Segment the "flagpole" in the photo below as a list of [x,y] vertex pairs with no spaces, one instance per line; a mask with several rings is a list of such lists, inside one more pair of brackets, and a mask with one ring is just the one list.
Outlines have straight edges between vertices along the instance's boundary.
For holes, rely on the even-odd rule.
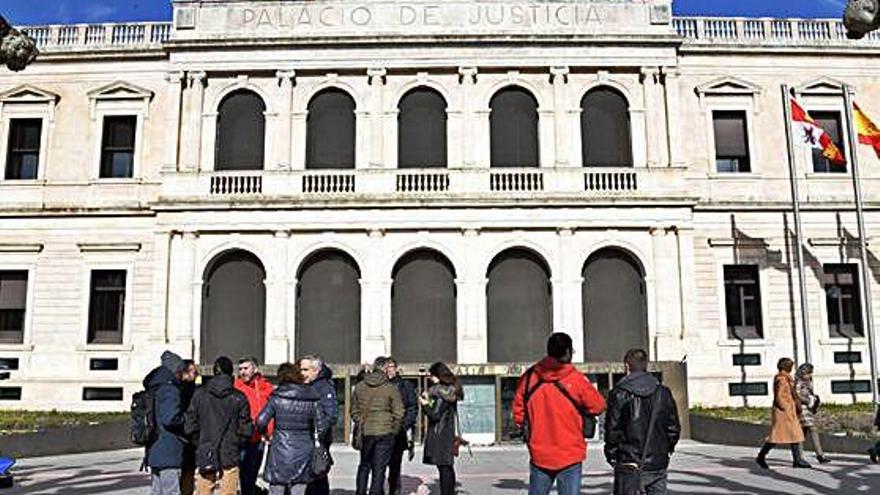
[[[811,354],[811,343],[808,308],[805,269],[803,261],[803,238],[801,225],[800,202],[796,171],[794,151],[794,144],[791,126],[791,96],[788,85],[783,84],[781,88],[784,113],[790,182],[792,198],[796,239],[796,248],[795,252],[800,294],[800,307],[802,324],[804,353],[804,362],[812,363]],[[795,342],[795,358],[797,361],[797,342]]]
[[860,271],[862,276],[862,290],[864,297],[865,316],[867,320],[866,327],[869,352],[871,378],[872,382],[871,390],[874,404],[880,404],[880,395],[878,395],[878,373],[876,357],[874,325],[873,314],[870,269],[867,254],[867,240],[864,222],[863,205],[859,176],[858,148],[856,130],[854,125],[852,96],[855,90],[848,85],[844,85],[845,116],[847,121],[848,138],[851,158],[850,159],[858,229],[858,240],[862,266]]

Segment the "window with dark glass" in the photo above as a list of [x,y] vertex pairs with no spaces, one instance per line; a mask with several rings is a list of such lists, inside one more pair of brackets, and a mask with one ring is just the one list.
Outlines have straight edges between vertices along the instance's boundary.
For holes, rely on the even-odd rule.
[[491,167],[538,167],[539,161],[538,104],[532,94],[522,88],[512,87],[500,91],[493,96],[490,103],[490,127]]
[[15,344],[23,342],[26,308],[27,294],[28,272],[23,270],[16,270],[12,271],[0,271],[0,343],[11,343]]
[[100,178],[133,178],[134,159],[137,116],[108,116],[104,118],[101,155]]
[[353,169],[355,165],[355,139],[356,135],[355,102],[346,92],[338,89],[327,89],[319,93],[309,102],[308,109],[306,141],[306,169]]
[[738,340],[763,338],[759,271],[757,265],[730,265],[724,267],[724,275],[726,318],[729,338]]
[[240,90],[229,94],[223,99],[218,108],[215,156],[215,170],[219,171],[230,170],[260,170],[264,168],[265,130],[265,115],[266,107],[261,97],[252,91]]
[[629,111],[628,103],[624,96],[616,90],[607,87],[590,90],[581,101],[581,118],[582,154],[584,166],[595,166],[628,167],[632,166],[632,150]]
[[[845,148],[843,140],[843,132],[842,121],[840,112],[834,111],[812,111],[810,113],[816,124],[823,128],[828,135],[841,152],[845,154]],[[825,157],[822,150],[814,148],[812,151],[813,171],[819,173],[847,173],[847,166],[844,164],[835,164]]]
[[712,112],[715,147],[716,170],[720,173],[743,173],[751,171],[748,141],[747,119],[745,111],[716,111]]
[[126,270],[92,270],[91,275],[88,330],[88,342],[96,344],[122,344],[126,289]]
[[824,286],[826,297],[826,304],[829,332],[831,337],[849,338],[864,337],[862,324],[858,272],[857,266],[850,264],[826,264],[824,268]]
[[398,128],[398,168],[414,168],[445,167],[447,163],[447,105],[443,97],[436,90],[425,88],[418,88],[407,93],[401,100],[399,105]]
[[5,179],[10,180],[36,179],[38,171],[40,154],[42,123],[42,119],[12,119],[10,122]]

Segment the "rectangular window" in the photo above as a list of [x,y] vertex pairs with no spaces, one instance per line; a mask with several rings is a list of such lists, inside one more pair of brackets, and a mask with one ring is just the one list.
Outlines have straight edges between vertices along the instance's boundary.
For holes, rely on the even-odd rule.
[[858,266],[850,264],[826,264],[824,268],[824,286],[826,297],[826,305],[829,333],[831,337],[846,338],[855,338],[864,336],[862,325],[860,297],[860,287],[858,279]]
[[831,381],[833,395],[834,394],[845,394],[868,393],[872,392],[870,380],[849,380],[845,381]]
[[137,116],[106,116],[104,120],[101,153],[100,178],[133,178],[135,143]]
[[14,271],[0,271],[0,343],[23,344],[27,296],[28,271],[22,270]]
[[17,180],[36,179],[39,165],[42,129],[42,119],[11,119],[7,151],[6,172],[4,177],[8,180]]
[[123,401],[123,387],[83,387],[82,401]]
[[99,344],[122,344],[125,299],[126,293],[126,270],[92,270],[91,275],[88,330],[88,343]]
[[747,119],[745,111],[713,111],[713,120],[717,173],[746,173],[751,171],[748,141]]
[[729,383],[729,395],[733,397],[740,396],[768,396],[768,384],[764,382],[748,382],[744,383],[738,382],[740,383]]
[[[842,121],[840,112],[834,111],[815,111],[817,112],[809,112],[817,124],[824,129],[836,146],[840,149],[842,153],[845,153],[845,147],[843,141]],[[821,149],[812,149],[813,171],[819,173],[847,173],[847,166],[843,164],[834,164],[824,157]]]
[[760,293],[759,273],[757,265],[730,265],[724,267],[724,277],[726,316],[728,332],[728,338],[738,340],[763,338],[761,302]]
[[0,387],[0,401],[20,401],[22,397],[22,387]]

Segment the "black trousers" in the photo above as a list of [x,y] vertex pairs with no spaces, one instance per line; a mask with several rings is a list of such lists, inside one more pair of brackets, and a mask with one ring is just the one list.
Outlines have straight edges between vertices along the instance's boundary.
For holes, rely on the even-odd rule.
[[403,457],[408,445],[406,432],[403,432],[395,436],[388,471],[389,495],[399,495],[401,486],[401,469]]
[[[386,471],[390,461],[394,442],[394,434],[384,436],[364,436],[363,443],[360,453],[360,462],[358,468],[356,484],[356,495],[383,495]],[[366,490],[369,482],[369,491]]]
[[437,466],[439,472],[440,490],[440,495],[454,495],[456,490],[456,475],[453,466]]

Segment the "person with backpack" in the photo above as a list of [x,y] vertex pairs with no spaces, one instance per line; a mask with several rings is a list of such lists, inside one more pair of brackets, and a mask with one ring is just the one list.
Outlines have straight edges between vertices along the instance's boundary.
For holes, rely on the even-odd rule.
[[303,360],[298,360],[296,364],[284,363],[278,369],[279,386],[272,394],[267,405],[259,414],[256,425],[261,432],[267,432],[270,422],[274,421],[275,428],[273,433],[264,477],[269,484],[269,495],[285,495],[285,491],[291,495],[305,495],[309,483],[319,476],[325,477],[326,473],[317,473],[313,460],[316,440],[320,439],[329,426],[319,402],[321,398],[315,388],[308,385],[304,371]]
[[677,406],[671,391],[648,372],[648,355],[643,349],[632,349],[625,354],[624,361],[627,374],[612,390],[609,394],[605,419],[605,458],[614,469],[614,495],[665,495],[667,491],[667,471],[670,459],[680,438],[681,428],[677,411]]
[[429,369],[429,379],[431,386],[418,399],[428,420],[428,424],[424,446],[423,463],[436,466],[438,470],[440,487],[440,495],[454,495],[456,484],[454,465],[455,458],[458,454],[456,443],[462,441],[458,436],[458,403],[464,399],[464,392],[458,379],[446,364],[437,361]]
[[252,436],[254,429],[247,398],[233,386],[233,363],[228,357],[219,357],[213,365],[213,376],[207,383],[196,390],[185,418],[185,431],[193,440],[196,446],[196,494],[201,495],[212,495],[215,487],[219,487],[220,495],[234,495],[238,493],[240,475],[239,471],[240,451]]
[[605,411],[605,401],[590,381],[571,364],[574,351],[571,337],[564,333],[553,333],[547,341],[547,357],[528,369],[520,378],[513,406],[515,424],[523,433],[523,440],[527,442],[531,461],[530,466],[529,495],[549,495],[555,481],[559,495],[575,495],[581,493],[582,464],[586,458],[586,438],[591,432],[594,417]]
[[[260,372],[258,360],[254,357],[243,357],[238,362],[238,376],[235,380],[234,388],[243,393],[247,398],[253,422],[255,421],[262,410],[267,404],[274,387]],[[259,431],[255,430],[253,436],[243,447],[241,454],[240,471],[241,495],[256,495],[257,491],[256,484],[260,467],[262,463],[265,450],[263,438]],[[267,438],[271,436],[273,424],[270,424],[266,431]]]
[[151,474],[151,495],[179,495],[184,454],[185,439],[184,434],[184,412],[181,399],[181,377],[186,368],[183,359],[178,355],[170,351],[165,351],[161,356],[161,365],[150,372],[143,381],[144,390],[133,397],[132,410],[131,434],[133,442],[146,447],[144,466],[149,467]]
[[[358,467],[356,483],[356,495],[382,495],[386,478],[386,473],[391,457],[395,437],[402,427],[405,411],[402,399],[396,387],[390,383],[384,370],[384,360],[377,359],[372,369],[355,388],[352,395],[351,416],[354,423],[352,443],[355,448],[360,450],[360,459]],[[370,486],[368,493],[367,488],[368,482]]]

